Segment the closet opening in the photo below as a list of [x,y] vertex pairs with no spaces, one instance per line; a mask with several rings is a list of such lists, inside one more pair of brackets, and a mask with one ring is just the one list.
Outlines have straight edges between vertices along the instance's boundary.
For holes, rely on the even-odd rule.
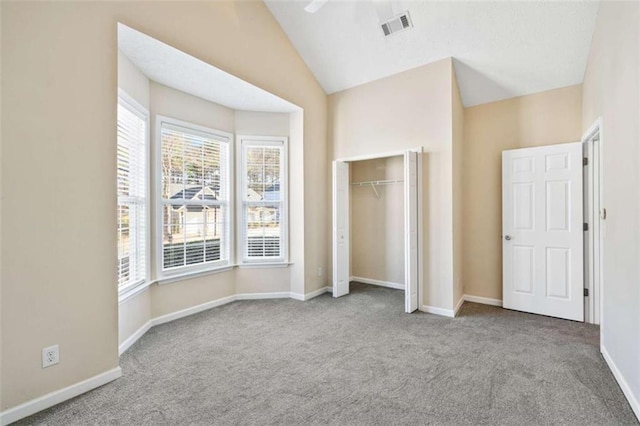
[[333,162],[333,297],[339,297],[349,294],[350,282],[356,282],[386,287],[405,291],[405,312],[410,313],[418,309],[418,291],[420,284],[419,270],[420,200],[421,191],[420,150],[412,150],[381,155],[340,159]]

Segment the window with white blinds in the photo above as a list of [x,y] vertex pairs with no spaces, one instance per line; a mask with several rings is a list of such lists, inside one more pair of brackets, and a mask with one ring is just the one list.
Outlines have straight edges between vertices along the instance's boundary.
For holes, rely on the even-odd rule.
[[117,265],[118,287],[120,292],[144,283],[147,279],[147,216],[148,181],[147,164],[148,140],[147,136],[148,128],[148,112],[121,92],[118,100],[117,113],[117,233],[118,261]]
[[230,265],[230,254],[231,236],[229,203],[230,185],[230,163],[229,148],[232,138],[231,134],[164,117],[158,116],[160,145],[159,172],[160,192],[159,203],[161,233],[158,239],[161,243],[160,252],[160,275],[164,276],[194,271],[207,270]]
[[287,201],[286,138],[270,137],[240,137],[240,159],[241,167],[239,187],[240,191],[239,211],[240,221],[239,237],[242,263],[261,262],[284,262],[286,258]]

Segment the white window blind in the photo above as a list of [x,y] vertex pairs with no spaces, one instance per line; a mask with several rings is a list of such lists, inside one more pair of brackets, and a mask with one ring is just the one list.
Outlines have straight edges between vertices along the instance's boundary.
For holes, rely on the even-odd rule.
[[118,256],[117,272],[119,290],[123,290],[137,285],[145,281],[147,273],[147,234],[146,230],[147,214],[147,113],[123,98],[119,97],[117,112],[117,234]]
[[161,249],[162,257],[161,262],[163,274],[188,270],[205,270],[229,264],[230,243],[229,180],[230,170],[229,145],[232,137],[226,133],[162,117],[160,127],[160,161],[162,245]]
[[286,139],[269,137],[243,138],[241,144],[241,227],[242,261],[246,263],[255,262],[284,262],[286,257],[286,196],[287,192],[286,183]]

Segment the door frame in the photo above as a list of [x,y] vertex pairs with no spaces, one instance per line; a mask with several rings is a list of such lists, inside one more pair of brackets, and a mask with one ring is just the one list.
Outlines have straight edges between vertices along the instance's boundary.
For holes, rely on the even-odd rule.
[[604,278],[604,240],[606,232],[606,212],[603,187],[604,175],[603,147],[604,143],[602,120],[600,116],[589,128],[582,137],[583,149],[588,159],[588,164],[585,171],[584,185],[591,195],[586,199],[584,215],[589,227],[585,240],[589,244],[585,244],[585,288],[590,289],[585,305],[585,322],[599,324],[602,328],[603,320]]
[[[423,224],[423,197],[422,193],[423,183],[422,159],[423,147],[417,147],[408,149],[346,157],[341,157],[333,160],[332,162],[340,162],[349,163],[359,161],[385,158],[399,156],[404,156],[408,152],[414,152],[418,153],[417,172],[417,210],[418,264],[417,285],[418,295],[418,307],[420,307],[423,288],[423,258],[422,254]],[[332,253],[335,248],[335,242],[331,241]],[[403,199],[406,211],[407,202],[406,195]],[[405,269],[406,269],[408,253],[405,253]],[[332,216],[335,216],[335,204],[332,207]],[[403,226],[403,230],[405,229],[406,215],[404,215]],[[407,284],[405,281],[405,300],[406,302]],[[335,269],[335,261],[332,267],[332,276]],[[335,184],[332,184],[332,192],[335,188]],[[331,288],[335,288],[333,282]],[[406,194],[406,189],[402,191]]]

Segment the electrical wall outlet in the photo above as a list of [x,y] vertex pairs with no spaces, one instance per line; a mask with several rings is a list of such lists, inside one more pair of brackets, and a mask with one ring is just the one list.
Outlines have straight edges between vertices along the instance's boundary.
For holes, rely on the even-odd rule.
[[42,349],[42,367],[45,368],[59,363],[59,345],[55,345]]
[[317,272],[317,274],[319,277],[323,275],[323,269],[322,267],[318,267]]

